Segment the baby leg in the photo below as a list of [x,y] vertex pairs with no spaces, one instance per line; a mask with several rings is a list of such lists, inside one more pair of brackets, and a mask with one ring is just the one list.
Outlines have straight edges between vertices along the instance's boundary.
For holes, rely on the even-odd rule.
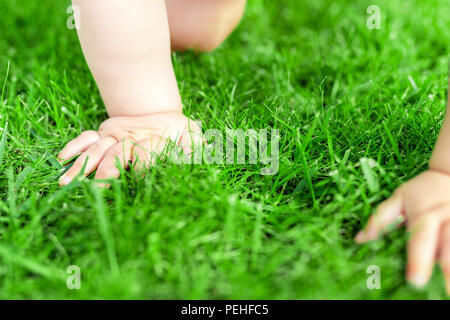
[[103,122],[97,131],[90,130],[82,133],[76,138],[68,143],[58,156],[61,160],[66,161],[79,154],[73,165],[60,179],[60,184],[67,185],[80,172],[87,175],[96,170],[96,178],[101,179],[119,176],[120,171],[116,168],[117,158],[125,168],[131,159],[134,163],[147,164],[150,153],[160,151],[160,145],[172,140],[187,150],[191,145],[188,132],[198,128],[182,114],[182,104],[171,60],[170,34],[165,0],[73,0],[73,4],[79,8],[81,23],[78,32],[84,54],[98,86],[110,118]]
[[239,22],[242,17],[245,8],[246,0],[166,0],[170,30],[172,49],[177,50],[193,49],[201,51],[211,51],[220,45],[230,34]]
[[81,27],[78,32],[84,55],[96,81],[110,117],[121,116],[136,116],[159,112],[180,111],[182,107],[177,84],[171,61],[169,27],[165,0],[73,0],[73,4],[80,8]]

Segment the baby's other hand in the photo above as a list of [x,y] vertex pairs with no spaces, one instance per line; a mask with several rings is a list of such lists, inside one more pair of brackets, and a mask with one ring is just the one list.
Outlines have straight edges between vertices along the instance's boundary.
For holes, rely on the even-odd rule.
[[84,169],[83,173],[86,177],[96,169],[95,179],[117,178],[120,174],[116,159],[120,160],[121,165],[126,168],[130,160],[134,163],[137,169],[141,169],[152,163],[152,156],[163,151],[168,141],[171,141],[182,148],[184,153],[191,153],[193,144],[202,143],[201,134],[201,128],[192,120],[177,112],[169,112],[165,113],[159,113],[142,116],[126,117],[113,117],[103,122],[97,131],[85,131],[66,145],[58,156],[63,161],[68,161],[78,154],[79,156],[72,166],[59,180],[60,185],[68,185],[76,175]]
[[428,170],[399,187],[390,198],[379,205],[375,213],[369,220],[365,228],[357,234],[354,241],[361,243],[376,239],[379,235],[383,231],[391,224],[402,218],[406,221],[409,230],[411,234],[407,248],[408,259],[407,266],[407,279],[413,284],[420,287],[426,284],[430,278],[435,262],[440,263],[446,282],[447,293],[450,294],[450,175],[437,171]]

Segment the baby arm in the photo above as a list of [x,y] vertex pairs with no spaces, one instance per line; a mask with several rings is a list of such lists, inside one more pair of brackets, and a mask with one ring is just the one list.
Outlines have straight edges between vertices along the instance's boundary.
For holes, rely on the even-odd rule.
[[447,291],[450,295],[450,100],[443,126],[429,164],[429,169],[418,176],[399,187],[390,198],[378,206],[376,213],[370,218],[366,227],[356,235],[355,240],[360,243],[376,239],[382,231],[400,218],[405,220],[411,234],[407,248],[408,257],[407,270],[407,279],[416,286],[424,286],[430,279],[435,262],[439,262],[445,278]]
[[115,165],[118,157],[124,167],[132,160],[148,164],[150,151],[156,152],[164,146],[161,141],[171,140],[188,148],[186,139],[188,128],[195,132],[201,131],[196,125],[182,114],[182,104],[171,60],[170,35],[165,0],[73,0],[73,4],[80,8],[81,24],[78,34],[86,60],[95,79],[110,118],[101,125],[98,131],[85,131],[66,145],[59,155],[62,160],[68,160],[80,154],[74,164],[60,179],[60,185],[68,184],[82,169],[86,162],[83,174],[87,175],[97,169],[96,178],[102,179],[119,176],[119,171]]

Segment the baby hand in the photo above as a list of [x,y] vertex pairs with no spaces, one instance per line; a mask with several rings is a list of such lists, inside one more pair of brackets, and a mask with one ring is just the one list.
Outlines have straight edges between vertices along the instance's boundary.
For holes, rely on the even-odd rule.
[[416,286],[424,286],[430,278],[436,259],[440,263],[446,282],[447,291],[450,295],[450,175],[436,171],[428,170],[399,187],[390,198],[379,205],[376,212],[370,219],[366,227],[356,235],[355,240],[360,243],[376,239],[383,230],[400,218],[405,219],[409,230],[411,234],[407,248],[408,259],[407,266],[407,279]]
[[125,169],[131,160],[139,169],[151,164],[153,155],[162,152],[169,140],[182,147],[184,153],[191,153],[193,143],[200,141],[201,129],[196,123],[178,112],[167,112],[133,117],[113,117],[103,122],[97,131],[85,131],[66,145],[57,157],[66,162],[78,154],[79,156],[72,166],[59,180],[60,185],[68,185],[76,175],[84,169],[83,173],[86,177],[96,169],[95,179],[117,178],[120,174],[116,161],[117,157]]

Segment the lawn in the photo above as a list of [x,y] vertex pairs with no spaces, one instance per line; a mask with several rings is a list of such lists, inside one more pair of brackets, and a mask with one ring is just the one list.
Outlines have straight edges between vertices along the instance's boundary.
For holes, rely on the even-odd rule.
[[[129,170],[107,190],[99,190],[91,178],[62,188],[57,183],[63,170],[54,157],[63,145],[83,130],[94,129],[106,118],[105,110],[80,49],[75,31],[66,27],[68,1],[1,0],[0,5],[0,74],[2,139],[0,145],[0,298],[87,299],[93,298],[172,299],[437,299],[446,298],[442,273],[436,266],[432,280],[423,290],[417,290],[404,281],[407,235],[402,227],[381,240],[360,247],[351,240],[379,203],[398,186],[425,169],[445,113],[450,28],[449,9],[447,1],[400,1],[250,0],[242,23],[220,49],[201,55],[191,52],[172,54],[186,113],[203,123],[204,129],[248,128],[274,128],[280,131],[279,173],[267,177],[260,174],[261,165],[178,165],[161,160],[142,177]],[[368,29],[366,8],[374,3],[381,8],[381,29]],[[69,290],[66,285],[68,266],[77,265],[81,271],[81,290]],[[367,268],[373,264],[381,269],[381,290],[367,289]]]

